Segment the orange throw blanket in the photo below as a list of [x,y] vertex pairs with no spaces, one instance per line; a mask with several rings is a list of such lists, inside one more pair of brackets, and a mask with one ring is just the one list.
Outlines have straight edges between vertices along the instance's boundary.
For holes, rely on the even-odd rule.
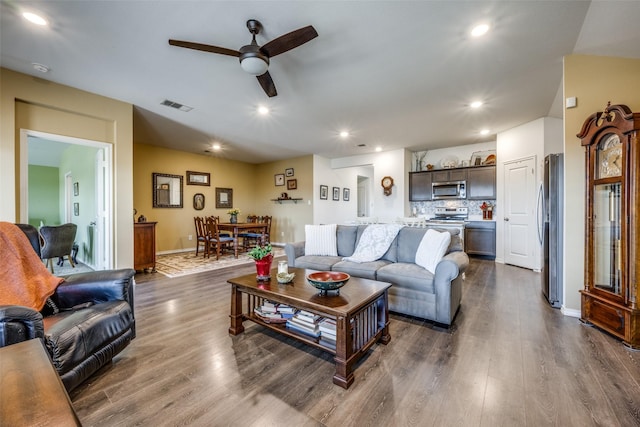
[[0,305],[17,305],[29,307],[39,311],[43,309],[47,298],[51,296],[57,287],[64,279],[52,275],[35,252],[28,239],[19,227],[9,222],[0,222]]

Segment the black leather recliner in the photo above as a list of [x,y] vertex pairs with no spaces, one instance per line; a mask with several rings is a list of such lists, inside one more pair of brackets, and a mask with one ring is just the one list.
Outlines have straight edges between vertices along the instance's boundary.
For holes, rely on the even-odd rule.
[[[135,279],[135,269],[121,269],[74,274],[68,277],[58,287],[41,313],[24,306],[0,306],[0,347],[35,338],[42,338],[54,364],[67,390],[71,391],[125,348],[135,336],[134,297]],[[35,251],[40,255],[40,243],[37,229],[31,225],[17,224],[28,237]]]

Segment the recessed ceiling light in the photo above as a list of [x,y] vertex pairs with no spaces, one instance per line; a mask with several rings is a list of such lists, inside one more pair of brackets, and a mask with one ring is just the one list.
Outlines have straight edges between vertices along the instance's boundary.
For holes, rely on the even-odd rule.
[[481,24],[476,26],[472,29],[471,34],[474,37],[479,37],[486,34],[487,33],[489,29],[489,25],[485,24]]
[[257,112],[262,115],[267,115],[270,111],[268,107],[264,106],[259,106]]
[[40,26],[44,26],[48,24],[48,22],[42,17],[34,13],[28,12],[24,12],[22,15],[25,19],[32,23]]
[[470,103],[470,107],[475,109],[480,107],[484,104],[483,103],[482,101],[474,101]]
[[381,152],[382,151],[382,147],[379,146],[375,148],[376,153],[377,152]]
[[220,151],[221,149],[221,145],[218,143],[214,143],[212,146],[213,150],[216,151]]
[[48,66],[38,63],[32,63],[33,68],[38,71],[44,73],[46,73],[50,71],[50,69]]
[[347,131],[341,131],[339,135],[340,135],[341,138],[348,138],[350,135],[351,134]]
[[490,130],[488,129],[482,129],[480,132],[481,135],[488,135],[490,132]]

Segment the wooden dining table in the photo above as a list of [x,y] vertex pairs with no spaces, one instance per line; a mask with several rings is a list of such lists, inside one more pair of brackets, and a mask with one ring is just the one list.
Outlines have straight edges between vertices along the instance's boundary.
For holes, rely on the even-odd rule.
[[261,232],[261,243],[264,244],[268,225],[267,223],[260,223],[245,222],[241,223],[218,223],[218,229],[221,231],[230,231],[233,233],[234,241],[234,252],[235,258],[238,258],[238,234],[242,232]]

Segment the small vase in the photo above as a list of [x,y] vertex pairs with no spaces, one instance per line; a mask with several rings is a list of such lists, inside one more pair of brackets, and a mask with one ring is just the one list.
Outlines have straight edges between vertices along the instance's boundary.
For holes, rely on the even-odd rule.
[[257,280],[269,280],[271,276],[270,275],[271,267],[274,255],[270,254],[259,260],[255,260],[255,262],[257,273]]
[[233,224],[237,223],[237,215],[230,215],[230,223],[234,223]]

